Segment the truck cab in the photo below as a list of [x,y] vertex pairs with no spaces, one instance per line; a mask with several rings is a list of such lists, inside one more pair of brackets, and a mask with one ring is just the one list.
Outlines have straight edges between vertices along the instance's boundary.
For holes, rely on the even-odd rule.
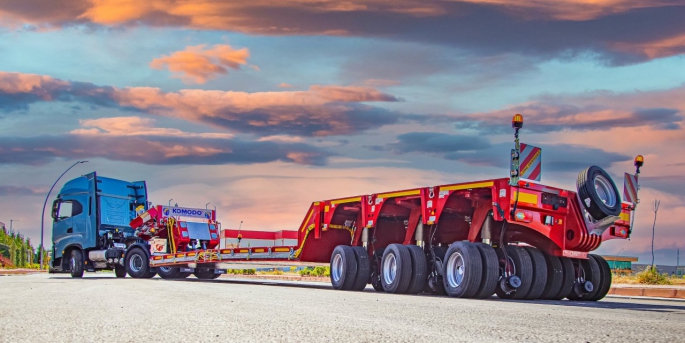
[[130,221],[138,216],[136,211],[147,210],[149,205],[147,201],[147,189],[144,181],[130,182],[97,176],[95,171],[69,181],[63,186],[52,206],[53,224],[52,228],[53,246],[50,272],[70,272],[73,277],[81,277],[84,271],[114,270],[119,278],[126,275],[123,260],[127,247],[136,244],[143,244],[129,225]]

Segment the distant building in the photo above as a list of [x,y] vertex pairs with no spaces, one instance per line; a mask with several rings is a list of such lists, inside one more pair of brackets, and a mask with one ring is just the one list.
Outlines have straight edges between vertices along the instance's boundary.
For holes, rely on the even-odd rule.
[[633,263],[638,261],[638,257],[623,256],[603,255],[602,257],[607,261],[612,271],[616,274],[630,274],[634,271],[633,269],[634,265]]
[[[685,266],[679,266],[676,270],[676,266],[660,265],[656,265],[656,268],[659,273],[666,273],[670,275],[676,276],[677,275],[682,277],[685,273]],[[634,272],[638,272],[643,270],[650,266],[648,264],[637,264],[633,266]]]

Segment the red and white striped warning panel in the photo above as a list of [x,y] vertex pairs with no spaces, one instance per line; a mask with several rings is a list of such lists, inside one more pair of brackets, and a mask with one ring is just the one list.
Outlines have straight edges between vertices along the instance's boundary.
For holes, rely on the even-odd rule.
[[624,181],[624,201],[634,203],[632,204],[637,204],[638,200],[637,196],[638,184],[638,179],[637,175],[632,175],[625,172]]
[[520,177],[531,180],[540,181],[541,179],[541,148],[521,143],[520,164]]

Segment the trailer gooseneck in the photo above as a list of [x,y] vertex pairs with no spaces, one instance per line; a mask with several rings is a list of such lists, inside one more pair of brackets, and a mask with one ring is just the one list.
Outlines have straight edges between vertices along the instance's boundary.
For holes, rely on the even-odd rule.
[[290,246],[219,248],[221,228],[214,210],[149,205],[145,182],[128,182],[100,177],[93,173],[67,182],[53,205],[53,272],[68,272],[80,278],[85,270],[114,269],[118,277],[150,278],[157,274],[163,278],[184,278],[192,274],[201,279],[215,278],[225,271],[219,268],[221,263],[240,261],[292,261],[330,263],[332,287],[342,290],[362,290],[370,283],[376,290],[394,293],[412,293],[429,292],[467,298],[487,298],[494,294],[507,299],[548,299],[599,300],[606,295],[611,284],[611,272],[604,258],[590,253],[607,239],[628,239],[631,232],[631,217],[636,205],[637,176],[643,163],[642,155],[635,159],[636,175],[625,175],[634,191],[628,196],[632,202],[621,201],[621,195],[607,172],[594,165],[579,173],[576,192],[545,185],[520,177],[518,133],[524,119],[517,114],[511,124],[516,131],[510,177],[410,189],[312,202],[296,232],[297,244]]

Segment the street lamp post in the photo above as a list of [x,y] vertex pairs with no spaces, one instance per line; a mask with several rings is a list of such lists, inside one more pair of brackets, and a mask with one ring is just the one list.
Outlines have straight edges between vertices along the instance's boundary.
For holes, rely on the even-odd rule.
[[43,240],[44,232],[44,214],[47,202],[51,193],[55,186],[64,175],[71,169],[78,164],[89,162],[87,161],[77,161],[63,172],[52,185],[45,199],[44,204],[42,209],[41,222],[41,231],[40,248],[39,246],[40,254],[40,270],[43,266],[43,258],[44,252],[43,254],[44,247],[43,249],[44,239]]

